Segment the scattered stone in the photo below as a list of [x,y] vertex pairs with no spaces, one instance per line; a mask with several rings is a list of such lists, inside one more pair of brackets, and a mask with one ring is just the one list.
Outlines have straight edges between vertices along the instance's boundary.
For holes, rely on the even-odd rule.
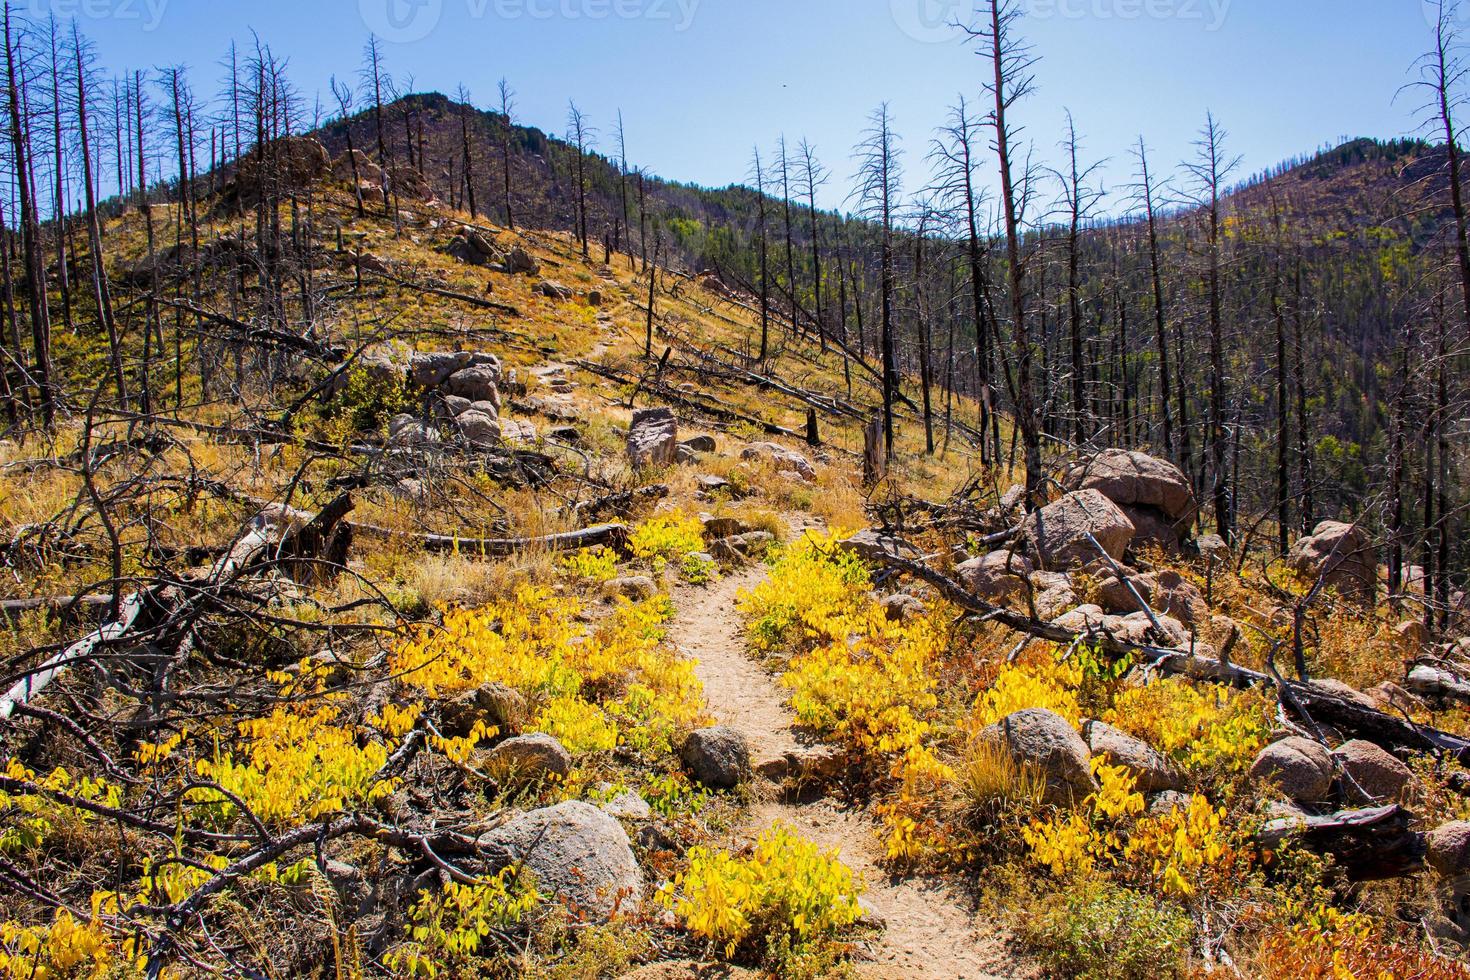
[[[1086,565],[1099,557],[1098,546],[1115,560],[1120,560],[1133,539],[1135,526],[1114,503],[1097,490],[1088,489],[1071,493],[1031,514],[1023,523],[1023,531],[1032,543],[1043,567],[1059,570],[1075,564]],[[1095,547],[1089,535],[1098,542]]]
[[746,741],[738,731],[725,727],[714,727],[690,732],[679,749],[680,759],[697,782],[708,787],[718,789],[733,789],[750,774],[750,756]]
[[639,822],[650,820],[653,814],[650,806],[642,796],[633,790],[626,790],[599,806],[607,814],[617,819]]
[[751,530],[743,521],[736,517],[730,516],[718,516],[707,514],[700,514],[699,519],[701,523],[703,534],[706,540],[715,540],[727,538],[742,534]]
[[983,599],[993,602],[1002,602],[1023,591],[1033,570],[1030,560],[1012,551],[1002,550],[969,560],[956,567],[955,573],[971,592]]
[[533,288],[533,292],[554,300],[564,301],[572,298],[573,292],[569,287],[552,280],[542,280]]
[[906,622],[921,617],[927,613],[927,605],[917,597],[906,594],[894,594],[883,598],[881,605],[888,620]]
[[459,695],[452,700],[440,703],[440,729],[447,737],[460,738],[469,735],[476,723],[482,722],[497,729],[501,734],[515,734],[522,730],[529,717],[529,707],[525,697],[513,688],[499,683],[491,682]]
[[651,467],[672,465],[676,457],[678,422],[671,408],[659,407],[634,411],[626,443],[628,460],[635,471]]
[[1432,642],[1432,638],[1421,620],[1404,620],[1394,628],[1394,634],[1401,647],[1412,654],[1416,654]]
[[389,441],[394,447],[418,449],[438,447],[442,441],[441,435],[437,429],[409,415],[401,415],[393,418],[389,424]]
[[750,444],[742,450],[741,458],[750,461],[766,460],[772,463],[777,473],[789,473],[807,482],[814,482],[816,474],[811,462],[805,456],[772,442]]
[[701,492],[712,495],[720,493],[728,493],[733,496],[733,485],[725,478],[713,475],[703,475],[698,478],[697,484]]
[[1299,539],[1288,554],[1288,561],[1299,574],[1314,579],[1322,578],[1325,584],[1343,593],[1370,598],[1374,593],[1376,582],[1377,555],[1370,534],[1359,525],[1325,520],[1316,527],[1312,535]]
[[1396,713],[1412,714],[1424,708],[1422,702],[1400,686],[1391,682],[1382,682],[1364,694],[1376,709]]
[[1020,762],[1034,767],[1046,780],[1044,803],[1071,807],[1098,789],[1090,769],[1090,754],[1087,744],[1064,718],[1046,709],[1027,709],[1013,714],[984,730],[982,737],[998,742]]
[[527,785],[553,777],[564,777],[570,773],[573,763],[572,755],[557,739],[545,733],[535,733],[511,738],[478,755],[479,768],[488,776],[500,784]]
[[652,578],[645,576],[632,576],[612,579],[602,585],[602,594],[609,599],[624,597],[634,601],[645,601],[657,594],[658,587]]
[[734,564],[760,557],[775,543],[775,535],[765,531],[753,531],[715,541],[709,551],[716,559]]
[[495,446],[501,442],[502,430],[500,422],[490,414],[476,410],[469,410],[459,415],[455,421],[461,433],[470,445],[481,448],[487,448]]
[[534,444],[537,440],[538,436],[536,427],[531,422],[512,420],[501,420],[502,437],[504,441],[525,444]]
[[1310,682],[1310,686],[1315,690],[1326,695],[1370,709],[1375,709],[1375,704],[1370,697],[1339,680],[1331,678],[1321,678]]
[[717,449],[717,442],[714,436],[708,435],[698,435],[683,441],[681,445],[697,453],[714,453]]
[[1329,796],[1334,775],[1332,759],[1327,749],[1311,739],[1294,736],[1283,739],[1265,747],[1256,758],[1249,772],[1252,779],[1273,784],[1293,801],[1307,803],[1321,802]]
[[1180,812],[1187,811],[1191,804],[1191,797],[1187,794],[1174,790],[1165,790],[1154,794],[1148,801],[1147,812],[1150,817],[1160,817],[1176,811]]
[[524,274],[535,275],[539,273],[539,265],[533,257],[522,247],[518,245],[511,248],[499,270],[505,274],[514,275]]
[[840,749],[825,745],[802,747],[776,758],[764,760],[757,764],[756,771],[759,776],[779,785],[792,786],[819,786],[828,784],[838,779],[846,769],[847,761]]
[[456,372],[446,380],[441,389],[446,394],[461,397],[473,402],[487,402],[492,404],[497,415],[501,406],[501,398],[498,386],[501,378],[501,370],[498,364],[480,364]]
[[1435,870],[1445,877],[1454,877],[1470,871],[1470,822],[1454,821],[1440,826],[1426,835],[1426,862]]
[[922,557],[920,552],[897,537],[884,534],[876,529],[867,529],[851,536],[839,544],[840,549],[854,554],[866,561],[880,564],[884,557],[899,557],[912,560],[916,560]]
[[1342,768],[1344,791],[1357,802],[1366,803],[1399,799],[1412,778],[1412,772],[1403,762],[1374,743],[1354,739],[1338,747],[1332,754]]
[[1084,734],[1092,754],[1101,758],[1108,764],[1122,767],[1137,780],[1137,789],[1145,794],[1179,789],[1182,784],[1182,775],[1170,759],[1144,742],[1114,727],[1099,721],[1089,721],[1084,726]]
[[532,811],[478,838],[480,851],[505,855],[506,863],[521,862],[533,873],[538,891],[554,896],[568,906],[573,917],[596,923],[606,922],[620,910],[634,912],[643,896],[644,881],[625,831],[615,818],[583,801],[571,801]]
[[1230,547],[1220,535],[1211,533],[1199,536],[1195,541],[1195,547],[1203,558],[1212,563],[1218,563],[1222,564],[1228,561],[1230,557]]

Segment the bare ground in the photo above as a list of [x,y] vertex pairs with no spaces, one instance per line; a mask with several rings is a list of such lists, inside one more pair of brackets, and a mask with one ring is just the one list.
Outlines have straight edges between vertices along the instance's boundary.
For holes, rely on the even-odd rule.
[[[867,945],[865,961],[858,964],[859,975],[870,980],[984,980],[1031,977],[1034,973],[1009,951],[1003,929],[976,917],[957,883],[939,878],[893,879],[880,868],[881,846],[874,824],[867,814],[829,798],[803,804],[770,801],[756,805],[737,834],[737,843],[752,840],[773,823],[783,821],[826,849],[837,849],[843,861],[862,877],[867,887],[865,901],[887,927]],[[753,763],[780,757],[797,744],[783,692],[772,677],[747,655],[734,603],[738,591],[760,582],[764,573],[759,568],[727,577],[703,590],[687,589],[676,595],[677,612],[669,636],[689,657],[696,658],[709,709],[718,722],[742,732],[750,745]]]

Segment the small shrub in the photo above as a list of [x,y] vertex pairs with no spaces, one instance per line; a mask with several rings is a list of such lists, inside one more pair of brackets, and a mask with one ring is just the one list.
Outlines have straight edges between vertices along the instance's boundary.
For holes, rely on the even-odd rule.
[[1032,908],[1014,917],[1024,940],[1048,968],[1058,975],[1086,980],[1162,980],[1184,976],[1192,928],[1189,918],[1176,906],[1094,877],[1077,881],[1045,900],[1039,911]]
[[1260,694],[1205,685],[1197,686],[1181,679],[1164,679],[1146,686],[1128,688],[1117,697],[1113,709],[1102,718],[1166,753],[1187,770],[1197,774],[1239,775],[1245,772],[1258,752],[1266,745],[1274,725],[1268,704]]
[[598,547],[573,553],[562,558],[560,564],[563,569],[576,578],[596,583],[606,583],[617,576],[617,554],[609,549],[599,546]]
[[785,825],[776,824],[760,836],[751,855],[740,856],[699,846],[689,851],[689,868],[658,894],[660,903],[673,911],[689,930],[723,946],[728,957],[742,947],[754,947],[764,956],[779,951],[787,954],[827,938],[858,920],[862,911],[857,900],[863,888],[834,852],[825,853]]
[[409,940],[385,956],[384,963],[402,977],[436,977],[445,969],[453,976],[473,975],[473,962],[482,955],[481,947],[489,937],[515,926],[539,904],[539,897],[533,886],[509,867],[489,881],[473,885],[451,882],[439,893],[424,891],[409,912]]

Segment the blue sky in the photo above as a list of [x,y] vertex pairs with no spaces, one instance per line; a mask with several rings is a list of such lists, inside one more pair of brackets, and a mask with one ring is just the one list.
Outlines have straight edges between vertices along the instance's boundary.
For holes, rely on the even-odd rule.
[[[290,61],[292,78],[304,92],[327,94],[328,77],[353,74],[371,24],[385,37],[388,67],[399,79],[413,75],[416,90],[452,91],[463,82],[478,104],[489,105],[501,75],[516,87],[521,120],[555,133],[563,130],[570,97],[602,128],[608,147],[615,112],[624,110],[632,159],[670,178],[720,185],[744,179],[753,143],[771,146],[779,134],[810,139],[835,176],[823,203],[841,206],[852,167],[851,150],[872,108],[887,100],[908,150],[909,187],[919,185],[929,136],[958,92],[979,99],[983,64],[944,23],[967,8],[966,0],[15,0],[20,9],[79,16],[106,70],[187,64],[200,92],[214,91],[220,59],[232,38],[247,43],[251,27]],[[1104,184],[1117,190],[1131,178],[1130,147],[1142,133],[1161,172],[1183,160],[1209,108],[1230,132],[1230,150],[1243,156],[1242,176],[1348,135],[1399,136],[1416,130],[1414,95],[1395,96],[1431,36],[1425,0],[1023,0],[1030,9],[1023,30],[1040,57],[1037,92],[1017,113],[1042,162],[1054,162],[1066,108],[1073,112],[1089,158],[1109,158]]]

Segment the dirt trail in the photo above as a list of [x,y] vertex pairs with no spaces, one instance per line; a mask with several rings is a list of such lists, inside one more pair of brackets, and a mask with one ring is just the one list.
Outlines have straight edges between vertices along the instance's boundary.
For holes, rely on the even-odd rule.
[[[1032,972],[1014,961],[997,926],[974,918],[956,887],[937,879],[891,880],[878,865],[881,848],[873,823],[866,814],[824,798],[808,805],[767,802],[756,806],[738,836],[749,841],[777,820],[786,822],[826,849],[837,848],[843,861],[866,881],[865,901],[887,926],[883,933],[869,944],[866,961],[857,964],[860,976],[874,980],[979,980],[1030,977]],[[797,745],[783,694],[773,679],[747,655],[735,607],[736,592],[759,583],[765,573],[758,569],[727,577],[704,590],[687,589],[675,596],[677,612],[670,630],[670,640],[695,659],[710,711],[720,722],[741,732],[750,744],[753,763],[780,756]]]

